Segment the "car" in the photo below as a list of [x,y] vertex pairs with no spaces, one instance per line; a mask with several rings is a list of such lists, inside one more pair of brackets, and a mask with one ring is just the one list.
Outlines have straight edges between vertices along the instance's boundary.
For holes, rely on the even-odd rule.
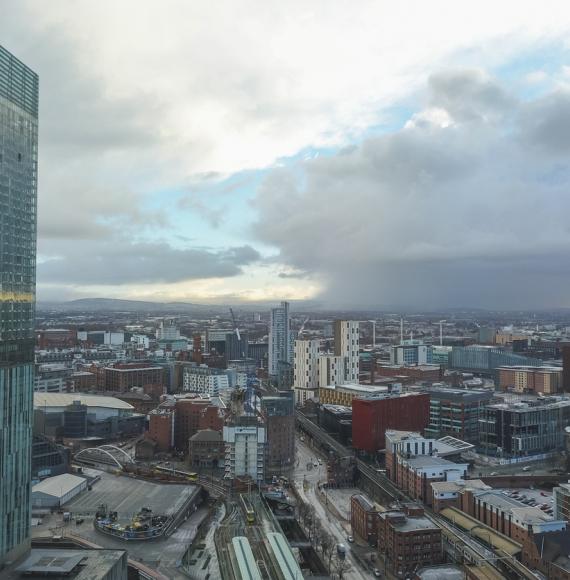
[[490,476],[497,476],[498,474],[498,472],[492,472],[491,471]]
[[530,466],[526,466],[521,469],[525,472],[527,472],[531,470],[531,467]]
[[319,457],[318,459],[318,464],[321,465],[322,465],[322,461]]
[[354,541],[354,537],[352,535],[348,535],[350,536],[347,536],[347,540],[349,543],[353,543]]
[[373,571],[374,576],[379,578],[380,576],[381,578],[381,573],[379,569],[377,568],[376,567]]
[[319,464],[315,461],[313,463],[313,467],[318,467]]

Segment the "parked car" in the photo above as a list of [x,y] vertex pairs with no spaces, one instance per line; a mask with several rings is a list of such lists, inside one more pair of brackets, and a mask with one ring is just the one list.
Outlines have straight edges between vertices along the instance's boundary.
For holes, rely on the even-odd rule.
[[381,573],[379,569],[377,568],[376,567],[373,571],[374,576],[379,578],[380,576],[381,578]]
[[350,536],[347,536],[347,540],[349,543],[353,543],[354,541],[354,537],[352,535],[348,535]]

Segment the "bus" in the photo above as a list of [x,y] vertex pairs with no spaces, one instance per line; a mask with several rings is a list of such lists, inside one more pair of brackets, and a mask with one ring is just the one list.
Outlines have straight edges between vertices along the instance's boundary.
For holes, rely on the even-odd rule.
[[255,512],[251,502],[246,495],[242,494],[241,497],[242,506],[244,510],[246,518],[247,523],[251,525],[251,524],[255,523]]

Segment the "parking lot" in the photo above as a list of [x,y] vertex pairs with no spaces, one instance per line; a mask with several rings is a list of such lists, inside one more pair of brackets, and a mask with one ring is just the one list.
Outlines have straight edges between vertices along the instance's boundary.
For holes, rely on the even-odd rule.
[[179,511],[190,498],[200,490],[197,486],[184,484],[159,484],[117,475],[101,472],[101,479],[93,485],[93,489],[82,493],[66,504],[65,509],[76,515],[80,514],[90,516],[94,515],[101,504],[105,505],[109,511],[117,511],[120,518],[131,517],[140,511],[142,507],[151,508],[155,514],[171,515]]

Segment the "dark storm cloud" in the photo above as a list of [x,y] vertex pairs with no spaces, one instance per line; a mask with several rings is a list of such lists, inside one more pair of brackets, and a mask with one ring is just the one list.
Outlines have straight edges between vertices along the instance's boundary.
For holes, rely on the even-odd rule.
[[256,202],[262,214],[254,229],[263,241],[279,248],[283,263],[324,281],[326,298],[333,303],[378,305],[399,304],[414,306],[500,306],[509,307],[570,305],[566,290],[570,282],[570,229],[567,224],[570,213],[570,158],[560,155],[568,144],[570,109],[567,93],[557,93],[530,103],[518,101],[494,81],[478,71],[456,71],[435,75],[428,84],[430,106],[412,118],[405,128],[393,134],[367,139],[359,147],[339,155],[303,162],[299,167],[275,170],[260,188]]
[[[257,251],[249,246],[234,247],[223,250],[199,249],[176,249],[165,243],[132,243],[125,240],[84,242],[71,247],[67,244],[61,247],[64,252],[60,258],[54,258],[38,264],[38,276],[46,283],[89,285],[115,285],[139,283],[166,283],[197,279],[238,276],[241,272],[242,267],[257,261],[260,257]],[[52,254],[57,255],[57,244],[50,248]]]

